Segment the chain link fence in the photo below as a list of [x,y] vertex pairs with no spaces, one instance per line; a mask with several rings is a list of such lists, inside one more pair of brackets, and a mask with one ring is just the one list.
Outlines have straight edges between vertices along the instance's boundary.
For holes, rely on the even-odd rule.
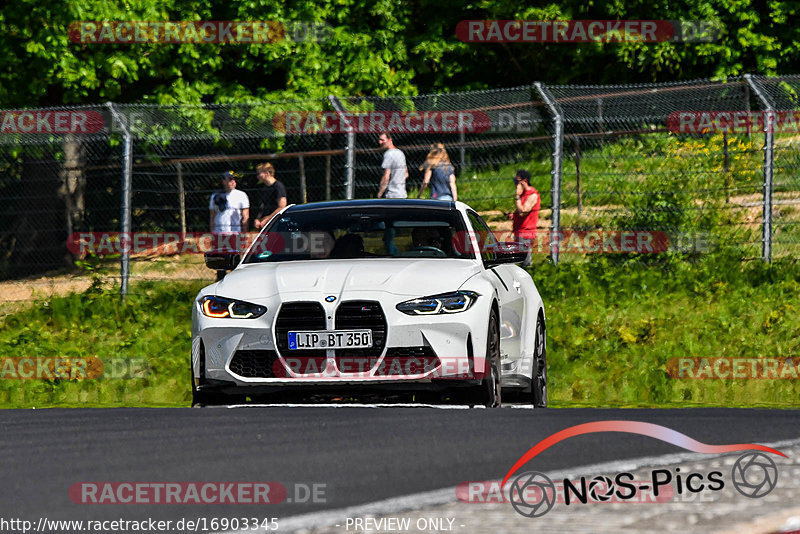
[[764,180],[762,195],[766,207],[765,242],[769,245],[771,257],[797,257],[800,253],[800,217],[798,213],[800,200],[800,125],[792,113],[800,108],[800,75],[777,77],[752,77],[751,82],[757,92],[762,108],[775,114],[774,120],[777,124],[772,135],[767,134],[765,143]]
[[[739,79],[724,84],[705,82],[624,86],[566,86],[550,88],[565,122],[562,158],[561,198],[562,226],[581,228],[605,228],[666,233],[677,250],[695,253],[718,247],[737,248],[744,257],[757,257],[760,252],[760,214],[750,213],[760,209],[760,155],[764,152],[757,144],[761,136],[745,133],[703,132],[701,112],[750,111],[748,85]],[[682,128],[671,119],[682,113],[689,115]]]
[[[584,261],[596,252],[625,252],[588,247],[588,240],[570,238],[598,232],[646,232],[665,236],[669,252],[690,256],[727,249],[744,259],[797,257],[800,240],[800,180],[797,176],[800,124],[791,121],[799,109],[800,76],[746,76],[719,82],[707,80],[680,83],[601,86],[548,86],[540,83],[517,88],[408,97],[333,97],[316,100],[199,106],[109,105],[0,111],[0,194],[4,224],[0,232],[0,278],[4,300],[27,300],[39,283],[45,291],[59,283],[76,290],[96,279],[117,279],[126,293],[129,279],[213,279],[213,272],[204,268],[202,254],[175,254],[161,245],[125,254],[115,233],[174,235],[183,242],[209,230],[209,199],[220,187],[222,173],[232,170],[239,174],[238,187],[249,195],[252,210],[259,196],[255,165],[268,161],[275,165],[277,179],[285,185],[289,204],[375,196],[382,172],[378,133],[387,129],[408,160],[408,197],[417,197],[423,178],[422,164],[433,142],[445,144],[455,169],[459,198],[479,211],[498,234],[509,237],[514,203],[513,177],[518,169],[526,169],[541,197],[538,252],[542,261]],[[74,244],[76,234],[110,232],[109,242],[89,253]],[[637,249],[623,257],[653,258]]]

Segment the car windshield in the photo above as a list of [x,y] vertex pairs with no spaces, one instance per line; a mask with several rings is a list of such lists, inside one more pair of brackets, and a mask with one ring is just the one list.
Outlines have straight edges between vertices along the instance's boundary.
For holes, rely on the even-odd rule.
[[457,211],[441,209],[377,208],[359,209],[333,208],[308,209],[286,212],[258,237],[242,263],[278,262],[282,261],[369,258],[455,258],[470,259],[475,258],[468,246],[462,246],[466,232],[462,217]]

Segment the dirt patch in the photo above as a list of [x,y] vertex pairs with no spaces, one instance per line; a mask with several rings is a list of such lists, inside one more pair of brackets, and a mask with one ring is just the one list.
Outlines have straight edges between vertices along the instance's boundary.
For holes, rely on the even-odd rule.
[[48,298],[52,296],[85,291],[91,284],[91,279],[87,276],[57,276],[51,277],[43,276],[38,278],[0,282],[0,302],[27,301]]
[[[38,300],[45,300],[53,297],[86,291],[92,285],[93,277],[92,273],[77,273],[61,275],[46,275],[18,280],[0,282],[0,303],[27,302]],[[186,263],[179,261],[178,257],[172,258],[168,257],[152,258],[148,261],[133,261],[130,281],[147,280],[205,280],[211,283],[214,279],[214,273],[206,268],[200,263]],[[105,286],[119,285],[120,279],[119,274],[105,273],[99,276]]]

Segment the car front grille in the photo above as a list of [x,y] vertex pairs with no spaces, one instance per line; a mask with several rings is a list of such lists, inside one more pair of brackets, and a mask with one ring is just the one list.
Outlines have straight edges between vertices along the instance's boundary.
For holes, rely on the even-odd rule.
[[275,334],[276,347],[284,358],[311,358],[324,360],[326,356],[326,351],[317,349],[293,350],[288,349],[288,331],[321,330],[326,330],[326,316],[321,304],[317,302],[292,302],[283,304],[280,310],[276,321]]
[[372,368],[383,351],[386,341],[387,326],[385,316],[379,303],[374,301],[346,301],[341,303],[336,312],[335,321],[335,330],[349,330],[368,329],[372,331],[373,347],[365,349],[336,349],[334,353],[337,364],[340,368],[349,372],[358,371],[364,372]]
[[[334,330],[362,330],[367,329],[372,332],[373,347],[366,349],[334,349],[334,357],[342,372],[367,372],[375,365],[383,351],[386,343],[387,325],[385,316],[379,303],[374,301],[343,301],[336,310]],[[327,351],[324,349],[288,350],[288,331],[326,330],[327,326],[325,312],[321,304],[316,302],[294,302],[284,304],[279,311],[275,329],[277,351],[286,359],[290,369],[300,374],[316,373],[324,370]]]
[[242,377],[249,378],[274,378],[278,375],[285,374],[283,365],[279,362],[277,353],[272,350],[238,350],[234,354],[229,366],[232,372]]

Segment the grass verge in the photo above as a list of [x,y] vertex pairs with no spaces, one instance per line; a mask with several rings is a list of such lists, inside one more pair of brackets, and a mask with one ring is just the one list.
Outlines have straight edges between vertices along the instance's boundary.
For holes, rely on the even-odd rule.
[[672,379],[665,370],[671,358],[783,358],[800,356],[800,326],[796,309],[800,287],[800,268],[792,261],[767,265],[757,261],[741,264],[737,258],[705,257],[695,263],[678,260],[644,266],[635,258],[628,263],[603,256],[590,262],[561,264],[558,268],[542,263],[533,273],[548,310],[548,352],[550,400],[554,406],[740,406],[797,407],[800,403],[800,379]]
[[[0,347],[4,365],[0,369],[0,407],[91,406],[186,406],[190,398],[188,386],[189,370],[191,302],[196,293],[206,282],[143,282],[132,285],[132,294],[122,302],[116,287],[103,287],[98,281],[85,292],[36,302],[24,310],[4,317],[0,333]],[[102,361],[105,372],[98,378],[81,380],[59,379],[20,379],[14,376],[14,366],[19,376],[21,358],[60,358]],[[30,365],[21,369],[30,373]],[[71,368],[63,374],[69,377]]]
[[[650,266],[637,259],[599,257],[583,262],[564,263],[557,268],[542,259],[531,271],[544,299],[548,317],[549,394],[551,406],[634,406],[638,407],[739,406],[798,407],[800,380],[675,380],[666,375],[667,360],[680,357],[794,358],[800,354],[800,323],[797,318],[800,289],[800,265],[784,261],[769,265],[710,255],[694,262],[663,256]],[[133,285],[133,295],[121,302],[115,290],[96,283],[84,293],[38,301],[22,311],[5,316],[1,328],[0,407],[101,406],[186,406],[189,402],[188,375],[191,299],[205,282],[141,282]],[[11,375],[6,360],[47,358],[100,358],[110,373],[88,380],[52,379],[22,380]]]

